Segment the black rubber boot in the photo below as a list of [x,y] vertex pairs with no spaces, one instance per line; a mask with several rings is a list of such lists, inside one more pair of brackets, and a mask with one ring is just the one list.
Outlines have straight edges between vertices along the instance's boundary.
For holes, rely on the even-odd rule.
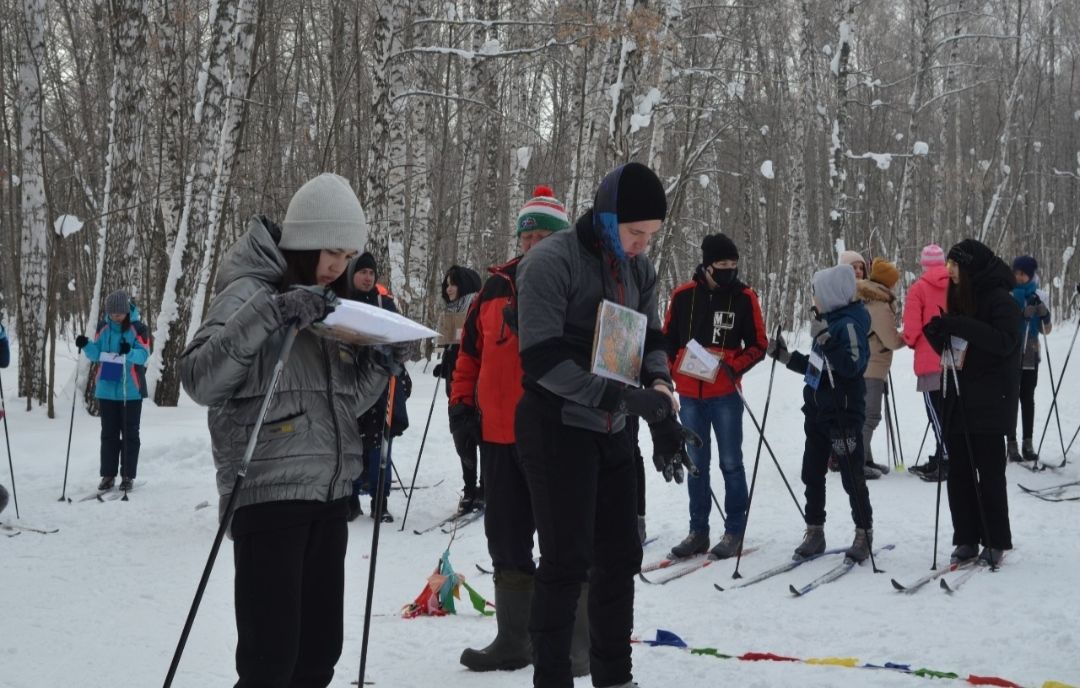
[[533,576],[518,572],[495,572],[495,596],[497,636],[487,647],[479,650],[465,649],[460,658],[460,663],[471,670],[480,672],[500,670],[517,670],[532,664],[532,648],[528,628],[530,619],[533,593]]

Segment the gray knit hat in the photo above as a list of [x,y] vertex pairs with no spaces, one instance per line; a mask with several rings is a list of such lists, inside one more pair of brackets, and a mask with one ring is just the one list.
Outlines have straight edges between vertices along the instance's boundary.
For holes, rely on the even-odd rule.
[[130,299],[128,293],[123,290],[117,290],[107,296],[105,300],[105,311],[106,315],[119,314],[129,315],[130,307]]
[[813,276],[811,282],[814,295],[817,299],[823,313],[828,313],[848,305],[854,299],[856,292],[856,280],[854,270],[851,265],[844,264],[817,271]]
[[336,174],[323,173],[304,184],[291,198],[283,223],[281,239],[278,244],[279,248],[287,250],[306,250],[339,249],[361,250],[367,242],[367,226],[363,209],[355,193],[346,179]]

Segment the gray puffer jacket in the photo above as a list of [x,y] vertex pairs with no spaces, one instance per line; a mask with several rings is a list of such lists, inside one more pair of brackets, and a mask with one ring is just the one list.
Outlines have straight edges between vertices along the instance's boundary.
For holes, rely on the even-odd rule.
[[[324,339],[304,329],[298,335],[267,413],[249,469],[235,507],[284,500],[330,501],[351,495],[351,481],[360,474],[362,446],[356,419],[376,402],[388,383],[388,373],[368,359],[367,349]],[[222,515],[287,332],[273,300],[287,265],[270,231],[257,216],[249,222],[248,232],[228,251],[219,272],[215,295],[203,324],[181,356],[182,386],[194,401],[207,407]]]

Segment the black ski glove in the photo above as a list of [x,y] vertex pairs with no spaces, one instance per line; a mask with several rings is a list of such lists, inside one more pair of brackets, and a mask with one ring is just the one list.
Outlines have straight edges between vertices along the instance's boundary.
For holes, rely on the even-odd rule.
[[474,407],[461,403],[451,404],[449,411],[449,426],[456,445],[461,446],[467,446],[473,444],[478,444],[481,438],[481,428],[479,415]]
[[830,338],[828,330],[828,323],[816,308],[812,308],[813,318],[810,322],[810,333],[811,337],[818,345],[823,347]]
[[650,424],[657,423],[672,415],[673,411],[672,400],[670,396],[656,389],[650,388],[627,388],[622,391],[618,411],[622,413],[631,414],[640,417]]
[[75,343],[78,350],[85,348],[89,342],[88,338],[84,335],[80,334],[75,339]]
[[649,426],[653,442],[653,462],[657,470],[662,473],[667,483],[673,480],[680,485],[684,479],[684,469],[696,478],[698,470],[687,454],[685,445],[689,444],[696,448],[702,447],[702,441],[694,432],[683,426],[671,416]]
[[440,363],[435,365],[432,371],[433,376],[437,378],[441,378],[444,376],[442,375],[443,369],[443,365],[444,364]]
[[285,293],[274,296],[274,302],[280,313],[284,324],[295,323],[296,327],[303,329],[323,319],[333,311],[337,304],[337,297],[330,289],[316,286],[296,287]]
[[131,345],[126,341],[122,341],[119,346],[119,351],[118,351],[120,355],[127,355],[131,350]]
[[767,355],[775,359],[785,366],[791,361],[791,354],[782,336],[779,336],[769,341],[766,351]]

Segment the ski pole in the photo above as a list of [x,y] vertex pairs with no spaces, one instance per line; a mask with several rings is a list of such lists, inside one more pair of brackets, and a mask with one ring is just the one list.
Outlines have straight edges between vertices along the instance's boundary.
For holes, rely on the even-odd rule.
[[279,356],[275,364],[269,386],[265,395],[233,485],[204,569],[164,683],[164,688],[169,688],[172,684],[182,654],[210,576],[220,546],[229,525],[239,491],[253,457],[262,425],[288,359],[298,332],[295,319],[288,326]]
[[765,437],[762,426],[759,424],[742,391],[736,386],[737,392],[762,441],[774,463],[789,493],[799,512],[801,517],[805,520],[805,516],[801,504],[795,494],[771,446]]
[[17,497],[17,492],[15,484],[15,480],[8,428],[6,416],[6,403],[4,399],[3,391],[2,378],[0,378],[0,415],[3,419],[5,438],[9,463],[9,470],[11,475],[12,489],[12,494],[16,512],[16,518],[20,519]]
[[891,399],[891,403],[893,416],[893,424],[896,444],[896,448],[899,452],[900,462],[898,468],[903,469],[906,463],[902,444],[903,437],[900,431],[900,425],[898,415],[898,409],[896,399],[894,392],[895,390],[890,368],[888,375],[887,393]]
[[[1041,453],[1042,448],[1051,416],[1056,416],[1059,439],[1062,451],[1063,460],[1059,467],[1063,467],[1067,464],[1067,459],[1060,420],[1060,416],[1057,412],[1057,405],[1056,401],[1059,390],[1059,386],[1055,379],[1050,355],[1048,337],[1044,334],[1044,345],[1046,353],[1048,373],[1049,373],[1053,398],[1051,406],[1036,455]],[[1063,380],[1064,366],[1062,370],[1059,374],[1058,381]]]
[[[1074,330],[1070,345],[1061,370],[1058,375],[1058,387],[1054,392],[1050,411],[1048,414],[1041,437],[1039,447],[1040,453],[1049,424],[1051,413],[1058,414],[1059,435],[1060,433],[1060,420],[1057,399],[1064,377],[1065,372],[1068,367],[1077,339],[1077,335],[1080,334],[1080,319],[1078,317],[1077,326]],[[1064,460],[1060,467],[1064,467],[1067,460],[1067,452],[1063,446]],[[1049,368],[1049,350],[1047,345],[1047,360]],[[1051,381],[1053,387],[1052,367],[1051,369]]]
[[397,378],[392,374],[389,384],[385,426],[382,441],[375,506],[374,521],[366,596],[358,686],[364,686],[370,630],[372,607],[381,521],[385,508],[384,502],[386,489],[384,477],[389,455],[390,429],[392,424]]
[[[886,380],[883,387],[884,405],[884,417],[886,429],[888,456],[890,462],[893,468],[899,470],[900,465],[896,447],[896,439],[894,435],[890,409],[890,403],[889,386]],[[869,451],[869,448],[864,447],[864,451]]]
[[423,434],[408,493],[406,507],[399,532],[403,532],[405,527],[409,510],[413,496],[419,468],[430,426],[433,414],[434,407],[441,384],[438,381],[434,386],[432,398]]
[[[939,459],[939,473],[941,469],[941,462],[948,462],[948,450],[942,434],[940,419],[929,392],[924,392],[924,402],[927,407],[930,418],[928,425],[933,424],[935,435],[939,440],[943,454]],[[937,554],[940,520],[941,488],[943,481],[940,475],[937,481],[935,511],[934,540],[932,563],[931,570],[937,570]]]
[[[123,358],[122,375],[122,394],[123,398],[122,405],[121,448],[121,486],[123,485],[124,473],[126,472],[130,473],[130,466],[128,466],[128,453],[127,448],[128,440],[126,403],[127,383],[127,361],[126,354],[122,354]],[[128,501],[127,490],[123,491],[122,501]],[[124,343],[123,330],[120,337],[121,345]]]
[[[869,492],[865,476],[861,470],[857,471],[850,449],[851,444],[857,444],[857,439],[853,440],[849,438],[847,428],[842,426],[841,432],[843,440],[844,455],[853,491],[855,492],[854,500],[858,517],[864,523],[869,523],[858,493],[865,491],[867,502],[869,502]],[[873,573],[882,573],[885,572],[877,567],[873,551],[872,535],[868,542],[868,550]],[[872,523],[868,529],[872,531]]]
[[[746,518],[743,530],[743,537],[740,537],[736,560],[736,566],[732,576],[734,580],[742,577],[739,571],[745,538],[745,534],[755,490],[764,438],[763,432],[759,439],[755,457],[750,488],[747,501]],[[767,421],[771,402],[771,395],[774,379],[777,359],[773,358],[770,367],[770,373],[766,399],[762,417],[763,428]],[[780,339],[781,331],[779,324],[776,329],[776,338]]]
[[915,464],[913,464],[913,468],[918,465],[921,458],[921,454],[925,444],[931,425],[931,421],[928,420],[927,424],[924,430],[924,434],[920,443]]
[[[71,503],[70,498],[66,498],[66,484],[68,475],[73,428],[76,402],[79,395],[78,373],[79,367],[77,363],[73,388],[73,396],[71,414],[69,424],[69,434],[66,454],[62,494],[58,501]],[[77,346],[77,352],[81,355],[82,348]]]

